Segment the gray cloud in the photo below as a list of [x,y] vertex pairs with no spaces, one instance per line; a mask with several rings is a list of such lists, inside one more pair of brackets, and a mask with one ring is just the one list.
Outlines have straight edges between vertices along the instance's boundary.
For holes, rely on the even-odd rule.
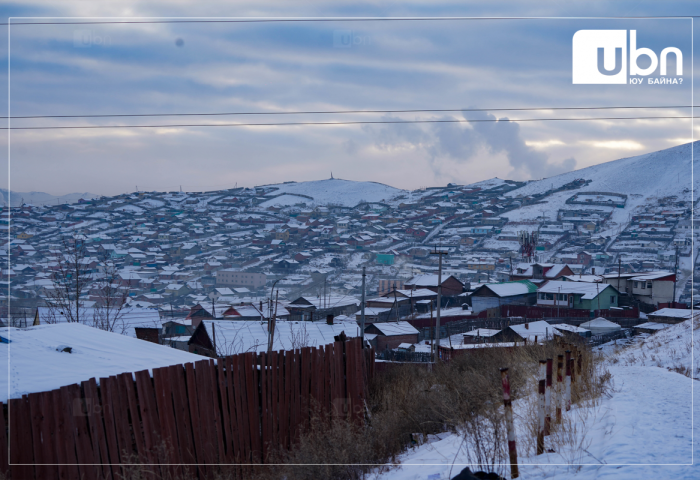
[[[548,155],[529,147],[521,135],[519,124],[506,118],[497,119],[493,115],[483,112],[463,112],[464,119],[496,120],[498,121],[478,122],[468,124],[454,123],[435,123],[426,128],[418,124],[389,124],[379,128],[367,126],[362,130],[369,134],[375,147],[385,150],[410,147],[425,150],[436,177],[443,176],[439,160],[447,157],[460,161],[468,162],[474,160],[483,151],[493,155],[504,154],[512,168],[508,175],[512,178],[527,179],[548,177],[576,169],[576,160],[572,157],[557,163],[550,162]],[[385,116],[384,120],[400,122],[400,118]],[[454,120],[454,117],[444,116],[441,120]]]

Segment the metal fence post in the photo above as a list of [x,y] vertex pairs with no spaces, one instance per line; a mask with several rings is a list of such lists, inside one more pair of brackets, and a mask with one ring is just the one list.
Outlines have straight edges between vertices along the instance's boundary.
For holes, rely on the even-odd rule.
[[508,446],[511,469],[511,478],[514,479],[519,477],[517,459],[516,440],[513,419],[512,404],[510,394],[510,386],[508,372],[508,368],[500,368],[502,383],[505,415],[507,434]]
[[550,436],[551,420],[551,409],[552,401],[551,403],[552,389],[553,361],[552,357],[546,360],[546,379],[545,402],[545,436]]

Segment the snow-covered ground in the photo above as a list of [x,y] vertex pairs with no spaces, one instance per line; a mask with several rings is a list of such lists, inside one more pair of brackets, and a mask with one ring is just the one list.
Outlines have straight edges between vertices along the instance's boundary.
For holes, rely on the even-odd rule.
[[[0,402],[9,398],[17,398],[24,394],[49,390],[95,378],[106,377],[118,374],[198,361],[201,356],[168,347],[74,323],[59,323],[61,324],[34,326],[26,329],[0,328],[0,337],[5,339],[0,345]],[[70,347],[70,352],[62,351]]]
[[[272,205],[278,204],[283,205],[282,199],[287,198],[294,203],[287,203],[292,204],[303,202],[320,205],[332,204],[353,207],[362,202],[379,202],[390,199],[395,196],[406,192],[394,187],[374,182],[359,182],[337,179],[330,179],[326,180],[311,181],[270,185],[266,186],[278,189],[271,193],[278,194],[285,193],[291,196],[276,198],[266,202]],[[314,201],[301,197],[295,197],[291,195],[304,195],[313,197]]]
[[[641,479],[700,479],[700,467],[692,465],[695,453],[700,453],[697,443],[693,445],[694,434],[700,433],[700,426],[692,423],[693,409],[700,412],[700,390],[692,379],[675,371],[680,366],[691,368],[692,345],[695,341],[695,373],[700,356],[698,330],[692,329],[689,321],[648,336],[636,337],[625,346],[611,344],[602,346],[601,351],[606,357],[606,366],[612,375],[612,390],[594,406],[575,406],[565,416],[572,439],[566,446],[555,444],[551,436],[546,439],[546,448],[557,452],[536,456],[523,455],[528,438],[523,427],[523,405],[515,401],[514,408],[520,455],[520,479],[552,478],[557,480],[612,479],[634,480]],[[462,437],[456,434],[442,434],[431,442],[412,449],[398,458],[399,465],[382,474],[377,478],[394,480],[449,479],[457,475],[468,461]],[[511,470],[506,467],[507,479]]]

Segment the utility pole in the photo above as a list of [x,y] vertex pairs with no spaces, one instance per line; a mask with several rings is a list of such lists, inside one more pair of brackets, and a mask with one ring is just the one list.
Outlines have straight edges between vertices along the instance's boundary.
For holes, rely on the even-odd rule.
[[440,314],[441,310],[442,272],[442,259],[443,255],[447,255],[448,253],[444,251],[438,251],[436,245],[434,252],[431,252],[431,255],[438,255],[439,257],[438,283],[437,288],[437,302],[436,325],[436,332],[435,336],[436,340],[434,346],[434,362],[437,363],[439,359],[440,333]]
[[364,343],[365,315],[365,295],[366,275],[365,271],[366,267],[362,267],[362,290],[361,313],[361,342],[364,348],[365,344]]
[[622,258],[618,257],[618,286],[617,284],[618,294],[619,294],[620,289],[621,271],[621,259]]
[[675,307],[676,297],[677,271],[678,273],[678,261],[679,249],[676,245],[675,254],[674,279],[673,296],[672,301],[672,305],[671,309]]

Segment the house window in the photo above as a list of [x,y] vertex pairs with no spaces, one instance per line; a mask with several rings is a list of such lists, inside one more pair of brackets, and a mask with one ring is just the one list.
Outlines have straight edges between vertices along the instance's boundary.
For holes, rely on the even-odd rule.
[[545,299],[548,300],[554,300],[554,294],[550,293],[545,293]]
[[645,289],[646,287],[646,282],[641,282],[641,289]]
[[652,287],[652,283],[651,281],[647,283],[647,288],[651,289]]
[[615,298],[616,298],[615,296],[611,296],[610,299],[610,303],[611,305],[615,303]]

